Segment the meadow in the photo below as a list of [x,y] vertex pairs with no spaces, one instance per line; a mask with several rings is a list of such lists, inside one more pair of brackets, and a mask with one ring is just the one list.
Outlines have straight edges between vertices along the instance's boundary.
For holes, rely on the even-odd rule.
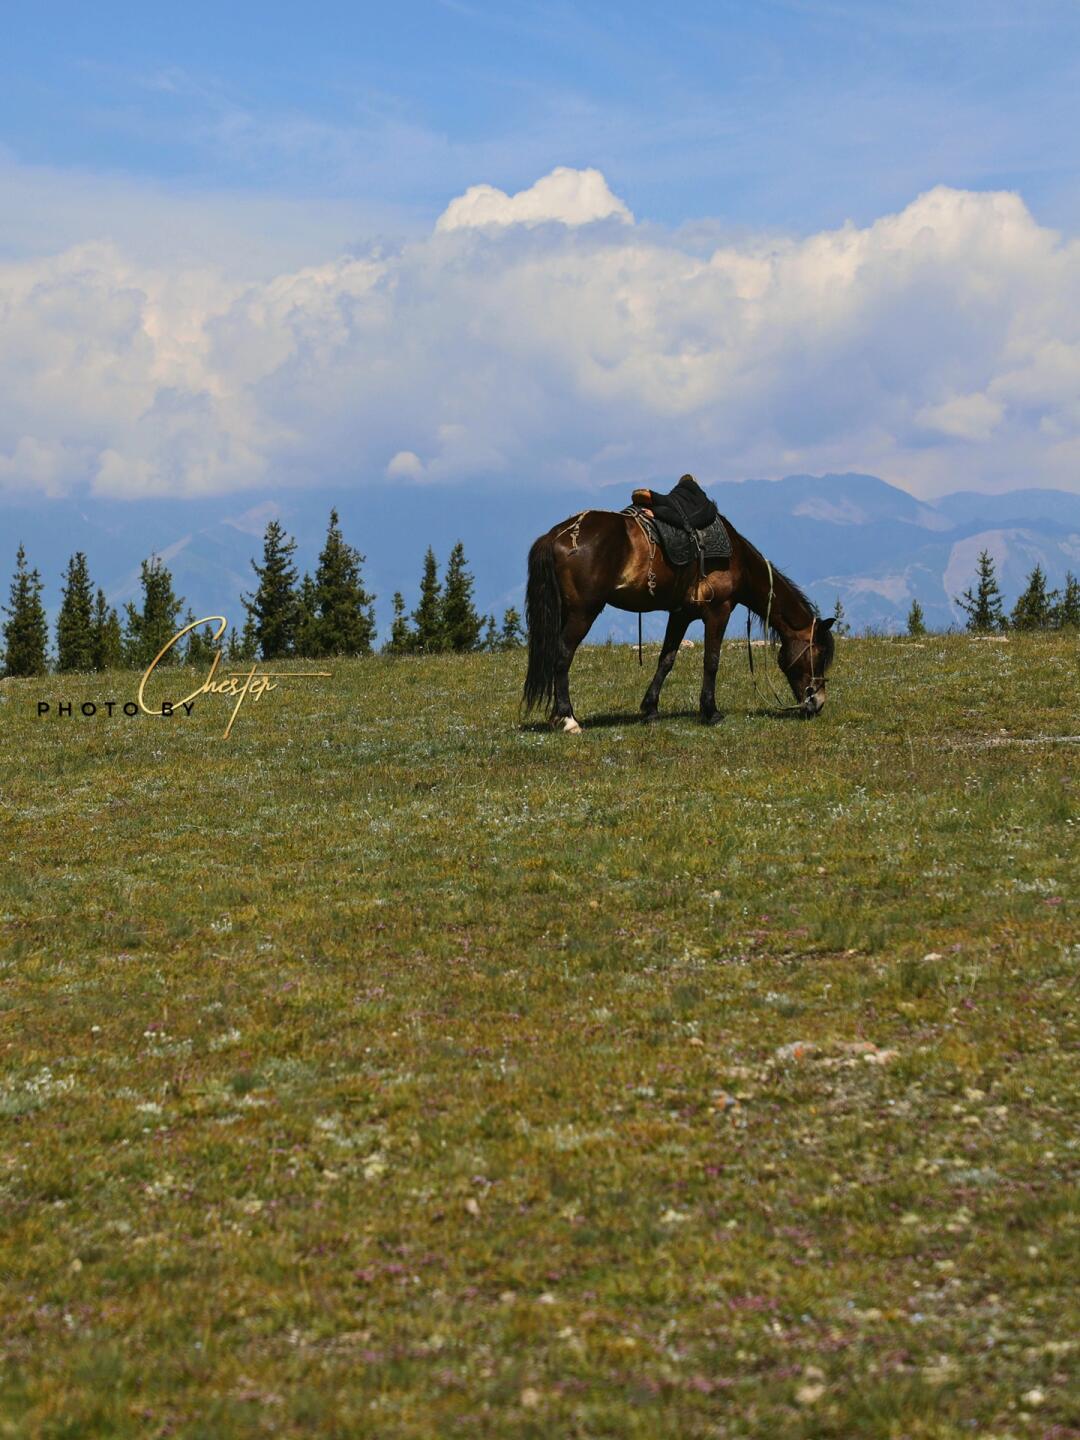
[[204,698],[189,718],[37,716],[36,702],[127,700],[138,676],[115,674],[0,683],[0,1436],[67,1437],[842,1437],[1077,1436],[1076,1175],[1080,647],[1063,636],[841,640],[825,715],[809,724],[759,709],[737,643],[726,647],[716,691],[727,718],[711,730],[695,721],[701,647],[681,654],[654,727],[634,722],[646,676],[627,647],[586,647],[573,667],[580,738],[518,723],[522,654],[350,661],[247,704],[224,741],[229,702]]

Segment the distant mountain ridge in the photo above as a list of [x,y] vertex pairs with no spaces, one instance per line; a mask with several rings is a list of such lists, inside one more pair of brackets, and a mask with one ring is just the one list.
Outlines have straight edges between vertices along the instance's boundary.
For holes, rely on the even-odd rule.
[[[0,499],[0,600],[5,597],[20,539],[44,580],[51,619],[59,603],[60,578],[71,552],[85,550],[93,579],[117,606],[137,595],[140,560],[159,553],[173,572],[175,587],[197,614],[225,613],[236,626],[243,621],[241,594],[252,586],[251,558],[259,555],[266,521],[276,516],[297,539],[298,568],[314,570],[331,507],[338,509],[345,535],[366,557],[364,576],[376,594],[380,634],[388,633],[393,591],[401,590],[410,609],[415,605],[423,552],[431,543],[443,565],[454,541],[462,538],[475,580],[477,607],[500,617],[507,605],[523,606],[525,559],[531,541],[558,520],[586,508],[621,509],[640,478],[589,490],[404,485],[397,483],[258,492],[207,499],[118,501],[84,497],[29,503]],[[953,598],[972,581],[977,553],[984,548],[993,554],[1006,600],[1010,606],[1035,562],[1044,565],[1051,586],[1060,586],[1068,569],[1080,574],[1080,494],[1042,488],[988,495],[963,490],[929,502],[871,475],[845,473],[705,485],[731,522],[804,587],[825,613],[831,613],[838,595],[853,629],[902,630],[912,598],[918,598],[929,626],[944,629],[960,622]],[[633,617],[607,609],[594,627],[591,639],[628,638],[637,630]],[[646,617],[647,635],[662,634],[662,620]],[[677,476],[652,479],[666,490]]]

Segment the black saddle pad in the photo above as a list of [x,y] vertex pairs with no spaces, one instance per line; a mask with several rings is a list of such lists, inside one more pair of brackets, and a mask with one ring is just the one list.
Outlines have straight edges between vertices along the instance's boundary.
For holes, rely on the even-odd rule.
[[658,543],[669,564],[675,567],[695,562],[701,557],[704,561],[729,559],[731,555],[731,541],[722,517],[717,514],[714,520],[704,528],[690,530],[672,525],[660,519],[646,516],[640,507],[630,505],[622,513],[635,516],[646,528],[653,540]]
[[705,529],[716,519],[718,511],[715,504],[691,474],[685,474],[668,494],[653,494],[650,508],[657,520],[672,526],[695,530]]

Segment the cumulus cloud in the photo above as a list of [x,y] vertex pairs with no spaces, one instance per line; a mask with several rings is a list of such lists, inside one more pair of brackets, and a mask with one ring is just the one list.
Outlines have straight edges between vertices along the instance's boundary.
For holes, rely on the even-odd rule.
[[55,495],[85,487],[116,496],[201,494],[389,475],[406,484],[488,476],[504,484],[574,484],[695,472],[705,480],[828,468],[869,470],[926,494],[952,488],[1076,483],[1080,470],[1080,246],[1040,226],[1016,195],[936,189],[875,222],[780,241],[747,239],[702,252],[635,222],[598,172],[560,170],[513,197],[479,186],[451,204],[427,238],[246,282],[209,267],[151,267],[103,244],[0,265],[0,487]]
[[491,185],[482,184],[469,187],[465,194],[453,200],[437,221],[436,230],[441,231],[497,225],[534,224],[554,221],[569,226],[577,226],[612,217],[630,225],[634,218],[626,206],[609,188],[603,175],[596,169],[575,170],[567,167],[558,167],[530,187],[511,196]]
[[422,478],[424,471],[423,463],[413,451],[399,451],[391,459],[386,468],[386,475],[390,478],[402,478],[417,479]]
[[984,394],[975,394],[954,396],[940,404],[925,407],[916,418],[928,427],[945,435],[972,441],[981,441],[989,438],[1003,417],[1003,406]]

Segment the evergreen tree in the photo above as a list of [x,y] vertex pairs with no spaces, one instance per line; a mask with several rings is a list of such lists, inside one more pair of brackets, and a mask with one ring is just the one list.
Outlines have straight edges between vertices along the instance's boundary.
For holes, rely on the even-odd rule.
[[93,635],[93,668],[99,671],[119,668],[122,662],[123,644],[120,622],[115,608],[108,607],[103,589],[97,589],[92,625]]
[[317,656],[330,655],[353,656],[370,653],[375,627],[372,596],[362,586],[361,567],[365,558],[343,540],[336,510],[332,510],[326,540],[315,575],[314,594],[316,617],[313,654]]
[[400,592],[395,592],[393,596],[393,619],[390,638],[384,648],[385,652],[398,655],[409,653],[413,648],[413,636],[405,612],[404,598]]
[[270,660],[294,654],[298,614],[296,590],[297,571],[290,560],[296,548],[296,541],[288,536],[278,521],[274,520],[267,525],[263,545],[263,565],[251,562],[259,582],[255,597],[243,596],[243,603],[254,620],[256,638],[263,660]]
[[232,667],[253,661],[257,658],[258,642],[253,616],[249,613],[242,631],[230,630],[229,638],[225,649],[224,658],[228,665]]
[[923,636],[927,633],[922,609],[918,600],[913,597],[907,620],[907,632],[909,636],[915,638]]
[[977,567],[977,584],[975,590],[968,588],[961,597],[956,597],[956,602],[967,616],[966,626],[970,633],[991,633],[1004,630],[1006,625],[1003,609],[1001,593],[997,582],[994,562],[988,551],[983,550],[978,557]]
[[[191,630],[186,637],[184,656],[185,664],[201,669],[206,668],[212,663],[215,651],[212,626],[205,625]],[[191,624],[196,618],[189,607],[185,616],[184,625]]]
[[850,632],[850,627],[845,619],[845,611],[839,594],[837,594],[834,610],[834,623],[832,629],[834,636],[847,636]]
[[412,615],[413,627],[413,648],[422,653],[436,653],[447,648],[443,627],[443,612],[441,588],[438,578],[436,557],[430,545],[425,555],[421,582],[419,603]]
[[28,570],[24,546],[20,544],[17,551],[16,571],[11,583],[9,606],[1,607],[8,617],[3,626],[4,652],[5,656],[4,675],[16,677],[26,677],[44,674],[46,670],[47,625],[45,613],[41,600],[42,584],[38,570]]
[[297,617],[294,644],[294,655],[310,657],[317,654],[317,606],[315,584],[310,575],[305,573],[297,592]]
[[1023,631],[1050,629],[1058,596],[1056,591],[1047,593],[1046,576],[1040,564],[1036,564],[1028,578],[1025,590],[1018,597],[1011,616],[1011,627]]
[[499,648],[503,650],[511,650],[521,648],[526,642],[526,637],[522,625],[520,613],[513,607],[508,607],[504,613],[502,627],[499,639]]
[[442,603],[442,626],[446,647],[457,652],[473,651],[478,647],[483,621],[473,605],[473,578],[467,569],[462,541],[458,541],[451,550],[444,579]]
[[56,626],[57,650],[57,671],[62,672],[88,672],[94,669],[94,600],[85,553],[77,552],[70,559],[64,578],[61,607]]
[[1053,623],[1057,629],[1080,629],[1080,581],[1071,571],[1066,574],[1065,587],[1053,611]]
[[498,632],[494,616],[489,614],[486,618],[486,625],[481,647],[486,652],[493,653],[500,649]]
[[[131,601],[125,606],[126,618],[123,646],[125,660],[132,666],[147,666],[181,627],[177,620],[183,601],[173,593],[171,574],[156,555],[142,562],[140,578],[143,595],[141,611]],[[163,656],[161,664],[175,664],[179,658],[174,647]]]

